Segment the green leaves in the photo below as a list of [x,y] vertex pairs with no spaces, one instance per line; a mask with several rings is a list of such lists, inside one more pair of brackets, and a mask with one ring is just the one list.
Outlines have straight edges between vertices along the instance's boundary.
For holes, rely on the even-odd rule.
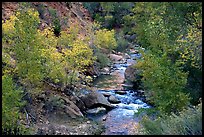
[[173,114],[169,115],[162,115],[162,116],[155,119],[156,120],[151,120],[147,117],[143,117],[142,121],[140,123],[143,125],[144,129],[140,129],[144,131],[142,132],[148,135],[201,135],[202,133],[202,103],[197,106],[196,107],[192,106],[185,109],[178,114],[171,113]]
[[[201,52],[199,46],[201,43],[201,31],[196,27],[194,19],[197,18],[199,21],[199,14],[201,14],[200,7],[200,2],[193,5],[190,3],[148,3],[137,3],[132,11],[136,14],[132,18],[132,20],[135,20],[137,24],[133,30],[138,35],[137,40],[147,51],[143,55],[143,60],[139,60],[136,66],[137,68],[142,70],[143,74],[143,80],[146,91],[147,89],[146,95],[162,112],[169,113],[173,111],[180,111],[183,107],[187,105],[190,97],[188,93],[185,88],[190,86],[188,85],[193,85],[192,75],[195,71],[193,73],[192,68],[199,70],[199,68],[203,66],[200,62]],[[191,14],[197,13],[196,17]],[[195,78],[194,80],[199,81]],[[199,77],[198,75],[195,77]]]
[[20,125],[17,124],[19,116],[19,108],[25,103],[21,102],[20,102],[22,95],[21,96],[22,91],[18,89],[16,89],[11,76],[9,75],[6,75],[2,76],[2,127],[5,128],[12,129]]

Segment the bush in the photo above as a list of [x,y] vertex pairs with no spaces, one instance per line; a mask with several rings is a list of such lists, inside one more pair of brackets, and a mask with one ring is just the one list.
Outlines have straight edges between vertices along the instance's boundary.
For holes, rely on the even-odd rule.
[[[20,89],[16,89],[15,85],[14,84],[11,76],[9,75],[5,75],[3,76],[2,77],[2,132],[5,130],[9,130],[12,132],[8,134],[15,134],[14,131],[15,129],[19,128],[21,129],[22,124],[21,126],[19,123],[20,112],[19,111],[20,109],[24,104],[25,103],[20,101],[22,96],[22,92]],[[20,135],[22,131],[20,129],[19,133]]]
[[142,124],[143,128],[142,130],[141,128],[141,132],[150,135],[202,135],[202,103],[195,107],[189,107],[186,109],[182,111],[177,115],[173,113],[169,116],[167,115],[163,115],[162,117],[156,118],[158,119],[151,121],[148,117],[144,117],[140,123]]
[[109,29],[113,28],[114,24],[114,17],[111,15],[107,15],[103,18],[105,19],[104,22],[104,27]]
[[117,46],[116,50],[120,52],[121,52],[127,49],[128,45],[128,41],[125,39],[123,35],[124,35],[123,32],[121,32],[116,36]]
[[98,53],[95,53],[95,55],[97,58],[97,62],[99,62],[99,67],[102,68],[103,68],[110,64],[110,60],[107,56],[107,55],[100,52],[96,52]]
[[109,52],[117,47],[117,45],[114,35],[115,37],[115,31],[113,30],[110,31],[106,29],[104,29],[96,31],[94,42],[94,43],[98,48],[102,49],[104,48],[109,50]]

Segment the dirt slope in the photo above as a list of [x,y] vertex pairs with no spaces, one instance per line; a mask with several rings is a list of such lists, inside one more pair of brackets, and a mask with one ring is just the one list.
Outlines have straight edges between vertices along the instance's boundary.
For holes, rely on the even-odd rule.
[[[26,4],[34,8],[40,13],[40,17],[41,21],[39,28],[42,29],[46,28],[47,26],[51,26],[52,20],[52,16],[50,12],[50,8],[52,11],[53,9],[56,10],[56,14],[60,21],[61,28],[62,30],[66,30],[69,26],[74,25],[79,25],[80,35],[82,37],[83,37],[89,33],[88,30],[90,27],[93,21],[90,16],[88,11],[84,8],[81,2],[69,2],[69,4],[68,4],[65,2],[27,2]],[[21,3],[17,2],[2,2],[2,20],[6,20],[9,19],[10,16],[15,13],[15,11],[19,9]]]

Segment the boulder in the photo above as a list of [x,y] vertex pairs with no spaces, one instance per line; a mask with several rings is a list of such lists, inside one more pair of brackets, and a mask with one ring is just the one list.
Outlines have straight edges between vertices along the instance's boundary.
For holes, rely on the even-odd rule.
[[128,40],[129,40],[131,36],[132,35],[127,34],[123,37]]
[[107,108],[105,109],[110,110],[114,108],[114,106],[109,103],[105,96],[101,93],[94,91],[91,92],[87,94],[83,95],[82,95],[79,97],[84,103],[86,107],[92,109],[90,108],[102,107]]
[[102,94],[106,97],[108,97],[112,95],[109,93],[103,92]]
[[71,96],[70,99],[75,105],[76,103],[76,105],[81,111],[85,111],[86,109],[85,105],[81,99],[74,95],[75,96]]
[[122,56],[123,54],[124,53],[119,52],[116,54]]
[[133,67],[133,65],[130,65],[130,67],[129,65],[125,71],[125,78],[127,81],[132,83],[134,88],[139,88],[137,87],[141,86],[142,83],[141,82],[142,77],[140,73],[141,73],[141,71],[136,69],[136,68]]
[[132,48],[129,50],[131,54],[135,54],[139,53],[139,51],[133,48]]
[[122,102],[115,97],[116,96],[111,95],[110,97],[109,95],[108,101],[111,103],[118,103]]
[[144,90],[137,90],[138,93],[144,94]]
[[136,68],[133,67],[133,65],[130,65],[130,67],[129,65],[125,71],[125,79],[129,81],[134,81],[135,80],[136,72]]
[[110,74],[110,68],[108,67],[106,67],[101,70],[101,74],[108,75]]
[[126,53],[125,52],[124,58],[126,59],[130,59],[131,57]]
[[121,61],[123,58],[123,56],[114,54],[109,54],[110,59],[113,61]]
[[136,34],[128,35],[128,34],[124,36],[124,38],[130,41],[134,41],[136,38]]
[[136,34],[134,34],[129,37],[130,41],[134,41],[136,38]]
[[76,105],[74,106],[65,106],[65,112],[72,118],[83,117],[83,115],[80,111],[78,107]]
[[127,94],[127,92],[126,91],[118,90],[119,91],[115,91],[115,93],[122,95]]
[[106,111],[106,109],[102,107],[98,107],[96,108],[90,109],[86,111],[88,114],[96,114]]
[[61,95],[61,97],[65,102],[64,109],[65,107],[65,112],[72,118],[83,117],[83,115],[80,110],[73,102],[68,99],[69,98],[63,97]]
[[123,84],[122,86],[125,88],[130,89],[134,86],[131,84]]

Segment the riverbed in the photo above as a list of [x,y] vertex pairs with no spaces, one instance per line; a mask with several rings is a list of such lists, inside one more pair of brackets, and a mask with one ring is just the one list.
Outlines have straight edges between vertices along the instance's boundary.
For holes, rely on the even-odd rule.
[[[102,108],[96,108],[93,110],[89,110],[87,117],[92,120],[103,123],[105,127],[105,132],[102,133],[102,135],[132,135],[137,134],[137,129],[139,125],[138,123],[140,119],[135,115],[138,111],[138,109],[143,108],[150,108],[151,106],[141,100],[144,100],[139,96],[138,95],[138,91],[130,88],[128,88],[124,85],[128,85],[131,83],[126,83],[125,80],[125,76],[124,76],[126,68],[131,65],[136,63],[136,60],[141,57],[141,54],[140,54],[133,53],[128,55],[131,57],[124,62],[123,63],[113,62],[111,71],[110,75],[102,75],[95,80],[94,82],[94,86],[97,90],[97,92],[114,96],[115,97],[121,102],[117,103],[112,103],[112,105],[116,107],[110,111],[106,111],[106,109]],[[117,90],[118,91],[122,91],[124,93],[122,94],[118,94]]]

